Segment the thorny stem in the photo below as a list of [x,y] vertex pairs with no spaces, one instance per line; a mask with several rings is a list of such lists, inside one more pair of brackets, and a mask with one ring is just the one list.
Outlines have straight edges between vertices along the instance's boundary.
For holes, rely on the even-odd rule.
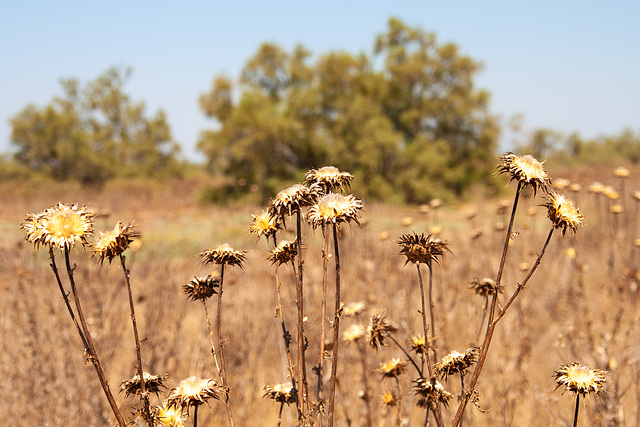
[[194,408],[194,422],[193,426],[196,427],[197,427],[198,411],[198,406],[197,404]]
[[297,228],[298,264],[298,271],[296,284],[298,316],[298,380],[300,387],[298,399],[300,401],[299,408],[299,421],[306,410],[307,400],[307,385],[305,359],[304,324],[303,277],[302,235],[301,234],[301,211],[299,205],[297,208]]
[[132,322],[137,360],[137,369],[140,380],[141,388],[141,392],[140,396],[143,406],[145,419],[150,422],[151,418],[149,404],[149,398],[146,391],[146,386],[143,373],[143,368],[141,354],[141,347],[139,337],[131,288],[130,279],[130,272],[126,267],[125,260],[126,258],[121,254],[119,255],[120,261],[124,274],[127,287],[130,310],[130,315]]
[[579,400],[580,394],[578,393],[576,393],[576,399],[575,412],[574,416],[573,427],[577,427],[578,423],[579,404]]
[[[322,294],[321,313],[321,324],[320,345],[319,360],[317,372],[318,380],[318,402],[321,403],[323,399],[323,371],[325,347],[324,345],[325,335],[326,309],[327,276],[328,262],[329,229],[325,224],[322,229],[324,237],[323,260]],[[323,411],[318,411],[317,423],[318,427],[322,427],[322,421]]]
[[282,415],[284,403],[284,401],[282,401],[280,406],[278,418],[277,427],[280,427],[281,425]]
[[216,371],[220,379],[220,372],[221,374],[220,366],[218,361],[214,344],[214,334],[212,328],[206,300],[202,300],[203,304],[208,328],[208,332],[211,347],[211,351],[216,367]]
[[338,358],[339,340],[339,332],[340,310],[341,303],[340,298],[340,259],[339,248],[338,227],[334,222],[333,227],[334,248],[335,270],[335,283],[336,287],[334,320],[332,325],[333,331],[333,348],[331,372],[330,387],[329,416],[329,427],[333,427],[334,423],[335,409],[335,400]]
[[399,427],[403,426],[402,425],[402,395],[399,382],[398,376],[395,376],[395,378],[397,393],[398,399],[396,419],[396,425]]
[[220,369],[219,373],[224,386],[227,390],[225,397],[225,404],[230,427],[234,427],[234,424],[231,406],[230,396],[230,392],[226,376],[225,363],[224,361],[222,340],[221,325],[222,299],[225,264],[221,264],[220,285],[218,292],[217,319],[216,329],[217,328],[218,345],[220,356]]
[[[493,294],[487,327],[480,354],[469,385],[469,390],[473,391],[476,385],[485,362],[492,337],[495,328],[494,319],[499,292],[497,290],[500,286],[505,264],[514,222],[521,189],[522,189],[522,182],[518,181],[517,187],[510,219],[506,234],[500,263],[495,283],[496,290]],[[463,396],[452,423],[452,427],[458,427],[462,420],[466,406],[472,394],[471,392],[467,393],[463,392]]]
[[112,394],[105,375],[101,365],[86,323],[82,309],[77,291],[73,274],[73,269],[71,268],[69,256],[69,247],[64,247],[65,262],[67,271],[77,312],[89,352],[90,358],[99,378],[103,391],[118,422],[121,427],[125,427],[126,424]]
[[[283,338],[285,345],[287,361],[287,366],[288,372],[292,382],[293,392],[294,395],[297,396],[297,386],[294,373],[293,364],[291,357],[290,345],[291,343],[291,336],[289,332],[286,327],[284,316],[282,310],[281,300],[280,293],[280,285],[278,271],[278,267],[276,267],[276,285],[277,307],[277,311],[281,325],[282,330]],[[282,406],[281,409],[282,412]]]
[[413,359],[407,351],[399,343],[392,335],[388,335],[388,336],[394,343],[405,355],[413,365],[416,369],[421,377],[423,377],[423,371],[421,370]]
[[[428,345],[432,350],[434,364],[437,361],[436,346],[435,317],[434,312],[434,304],[432,295],[433,285],[433,276],[432,263],[430,260],[427,265],[429,269],[429,287],[428,291],[429,297],[430,319],[431,323],[430,326],[430,330],[432,337],[432,344]],[[426,334],[425,339],[426,341]]]

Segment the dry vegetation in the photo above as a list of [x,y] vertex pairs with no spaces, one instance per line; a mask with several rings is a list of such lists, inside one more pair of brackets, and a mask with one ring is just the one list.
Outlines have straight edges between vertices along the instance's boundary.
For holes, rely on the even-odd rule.
[[[144,370],[153,374],[169,374],[159,398],[152,394],[151,403],[156,404],[187,377],[217,378],[202,304],[188,300],[181,288],[191,279],[218,271],[217,266],[203,265],[195,255],[226,242],[237,249],[248,250],[243,268],[229,268],[224,275],[224,355],[236,426],[277,425],[280,404],[265,397],[265,386],[289,379],[281,328],[277,317],[274,267],[266,259],[272,247],[248,234],[251,216],[264,208],[238,205],[226,207],[203,206],[196,203],[200,182],[178,182],[162,187],[144,183],[115,183],[98,192],[65,185],[20,186],[5,184],[0,189],[3,205],[0,212],[1,340],[0,418],[22,425],[113,425],[114,419],[93,369],[85,359],[82,343],[71,322],[49,266],[48,252],[26,244],[19,226],[28,212],[38,212],[60,201],[86,203],[101,214],[95,220],[96,231],[110,231],[117,221],[133,221],[142,235],[137,252],[126,251],[142,348]],[[556,388],[555,373],[561,366],[577,362],[608,372],[604,395],[588,395],[580,409],[581,424],[598,425],[638,425],[640,421],[640,367],[638,363],[640,259],[639,202],[633,192],[640,187],[640,170],[632,169],[628,178],[615,177],[611,168],[585,171],[549,171],[556,184],[577,203],[585,217],[585,225],[574,234],[556,232],[537,271],[497,327],[485,365],[477,385],[479,412],[474,405],[467,406],[464,424],[476,426],[519,425],[569,425],[573,419],[574,394]],[[413,335],[422,334],[421,297],[415,268],[407,265],[396,242],[404,233],[433,233],[448,243],[448,251],[433,269],[437,358],[482,344],[485,299],[469,289],[473,280],[496,277],[515,184],[511,184],[502,197],[472,203],[416,208],[364,204],[363,228],[343,226],[340,241],[342,302],[363,302],[366,307],[362,315],[341,318],[341,333],[358,322],[366,327],[372,314],[382,313],[398,327],[392,336],[409,351]],[[108,380],[125,418],[139,405],[138,399],[118,392],[120,382],[135,375],[136,360],[125,280],[117,264],[100,266],[77,244],[70,252],[88,324]],[[378,350],[341,341],[336,380],[336,425],[366,425],[363,372],[368,375],[373,425],[424,425],[425,410],[417,407],[413,381],[419,376],[408,363],[396,383],[394,375],[385,379],[378,367],[394,358],[409,361],[399,348],[389,341]],[[505,290],[498,301],[503,306],[534,263],[550,228],[541,193],[536,197],[521,197],[502,284]],[[316,380],[311,369],[317,362],[320,331],[323,235],[305,226],[305,332],[308,338],[307,367],[310,385]],[[283,310],[291,334],[296,338],[296,291],[290,267],[279,269]],[[211,400],[199,410],[199,425],[228,425],[224,401]],[[454,417],[460,392],[460,378],[451,374],[442,384],[454,396],[442,413],[447,426]],[[618,197],[588,191],[594,180],[617,189]],[[296,404],[284,405],[283,425],[296,425]],[[385,392],[395,393],[400,406],[383,405]],[[278,238],[295,240],[295,221],[288,221],[289,230]],[[508,179],[496,177],[497,187],[504,187]],[[325,368],[325,386],[328,391],[330,370]],[[331,332],[325,340],[330,348]]]

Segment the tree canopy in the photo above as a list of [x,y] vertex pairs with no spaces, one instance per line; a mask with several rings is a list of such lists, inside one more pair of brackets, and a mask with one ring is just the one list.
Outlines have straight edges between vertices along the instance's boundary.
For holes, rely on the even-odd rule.
[[172,137],[165,113],[161,110],[151,117],[146,116],[144,103],[132,101],[124,91],[124,86],[131,74],[130,70],[111,68],[94,80],[82,87],[77,79],[60,80],[64,95],[55,98],[43,108],[30,104],[11,119],[11,142],[17,149],[13,157],[17,162],[33,170],[59,180],[71,179],[94,184],[99,184],[112,177],[121,176],[155,176],[177,172],[179,163],[177,159],[179,147]]
[[206,155],[210,172],[235,178],[260,189],[266,198],[278,189],[280,181],[294,179],[308,169],[330,164],[353,173],[360,183],[359,191],[372,198],[390,198],[410,202],[423,202],[447,192],[462,194],[474,183],[490,177],[498,136],[497,118],[488,111],[489,93],[475,87],[474,78],[482,67],[478,62],[460,53],[459,48],[453,43],[439,44],[433,34],[409,27],[397,19],[390,19],[387,32],[376,37],[372,54],[333,51],[322,54],[312,61],[312,54],[301,45],[289,52],[272,43],[264,43],[247,63],[241,74],[237,88],[229,77],[215,77],[211,90],[200,97],[201,108],[207,116],[217,121],[217,129],[202,131],[197,147]]

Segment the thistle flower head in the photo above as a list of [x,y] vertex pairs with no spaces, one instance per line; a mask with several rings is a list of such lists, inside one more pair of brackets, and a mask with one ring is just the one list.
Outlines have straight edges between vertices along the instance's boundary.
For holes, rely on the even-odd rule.
[[226,389],[218,384],[214,379],[201,379],[194,376],[181,381],[177,387],[171,390],[170,394],[166,402],[167,407],[178,408],[184,412],[191,408],[205,403],[210,398],[216,399],[220,400],[222,395],[226,394]]
[[270,384],[264,387],[265,393],[263,397],[272,399],[277,402],[282,403],[290,404],[296,402],[296,396],[291,382],[286,383]]
[[479,354],[479,347],[474,347],[466,350],[464,354],[454,351],[443,357],[442,360],[434,365],[434,374],[444,380],[448,375],[458,373],[464,374],[469,367],[475,362]]
[[426,354],[427,352],[425,337],[421,335],[412,335],[411,340],[411,349],[417,354]]
[[[143,372],[144,383],[145,385],[145,390],[150,393],[155,393],[156,395],[160,393],[160,388],[165,387],[164,382],[168,376],[164,375],[152,375],[146,372]],[[120,387],[121,391],[125,392],[125,397],[134,394],[140,394],[142,389],[139,375],[136,373],[132,378],[121,382]]]
[[252,215],[253,219],[252,223],[249,230],[251,234],[255,234],[259,240],[262,235],[267,239],[276,234],[277,231],[281,228],[281,224],[278,220],[278,217],[273,215],[267,210],[258,215]]
[[439,264],[439,259],[444,255],[444,251],[448,249],[448,243],[439,239],[428,236],[423,233],[419,234],[414,233],[412,234],[405,234],[401,236],[397,243],[401,247],[401,251],[397,254],[406,256],[405,266],[408,262],[417,263],[423,263],[431,265],[432,260]]
[[355,342],[364,337],[365,333],[365,329],[362,325],[358,324],[353,324],[343,332],[343,341],[348,342]]
[[441,383],[437,381],[435,377],[430,379],[420,378],[413,382],[415,383],[414,389],[416,394],[421,396],[422,407],[426,407],[434,408],[436,402],[442,403],[443,405],[447,406],[452,396],[450,393],[445,390]]
[[174,407],[169,407],[164,405],[157,410],[158,416],[158,421],[160,426],[169,427],[184,427],[184,421],[187,419],[183,412],[179,409]]
[[495,281],[489,278],[484,278],[480,280],[478,278],[474,278],[474,279],[471,283],[470,288],[478,295],[485,297],[491,296],[497,292],[502,294],[502,286],[496,286]]
[[290,241],[282,240],[267,258],[273,265],[279,266],[288,262],[293,263],[298,252],[297,243],[296,241]]
[[546,191],[547,186],[551,184],[551,180],[541,163],[533,157],[529,155],[517,156],[509,151],[500,157],[501,164],[498,167],[498,173],[507,173],[510,177],[510,181],[514,180],[520,182],[523,186],[529,184],[535,195],[539,189]]
[[583,216],[570,200],[566,199],[564,195],[560,195],[555,193],[550,193],[547,198],[548,202],[542,205],[548,208],[548,216],[552,223],[555,229],[561,229],[564,236],[568,228],[572,230],[575,234],[578,227],[582,225],[584,217]]
[[366,307],[365,303],[363,302],[351,302],[343,307],[342,312],[342,316],[346,317],[350,317],[355,316],[363,312]]
[[384,339],[397,330],[396,326],[386,320],[382,314],[374,314],[371,319],[370,324],[367,329],[367,340],[370,346],[377,350],[382,346],[384,346]]
[[43,212],[38,214],[28,214],[24,223],[20,225],[25,232],[26,240],[37,248],[40,245],[45,245],[55,249],[68,249],[74,246],[77,241],[83,245],[87,244],[87,237],[93,232],[93,215],[89,212],[85,206],[79,208],[77,205],[67,205],[59,202],[56,206],[47,209]]
[[618,166],[620,167],[616,167],[613,172],[616,177],[621,178],[627,178],[630,176],[630,172],[629,169],[623,166]]
[[227,243],[225,243],[214,249],[207,250],[199,254],[200,257],[203,263],[211,264],[236,265],[242,268],[245,257],[246,251],[236,251]]
[[405,369],[407,365],[407,361],[396,358],[394,358],[389,361],[381,365],[377,370],[382,374],[383,378],[396,378],[400,375],[405,372]]
[[348,191],[350,186],[350,182],[353,180],[353,176],[347,172],[342,172],[337,168],[333,166],[326,166],[321,168],[309,170],[305,175],[305,181],[308,185],[317,184],[323,188],[323,192],[326,193],[335,189],[344,189]]
[[279,192],[269,205],[268,210],[271,215],[278,218],[283,219],[287,216],[291,216],[298,208],[309,206],[314,203],[318,195],[319,189],[316,187],[310,187],[299,183]]
[[217,294],[216,288],[219,288],[220,284],[220,278],[219,278],[209,275],[205,277],[195,277],[183,286],[182,290],[187,296],[187,297],[193,301],[199,300],[203,302],[215,294]]
[[397,407],[400,401],[399,397],[397,396],[395,392],[391,391],[386,391],[383,396],[382,399],[382,406],[385,407],[391,408],[393,407]]
[[307,215],[307,219],[314,228],[330,224],[338,224],[343,222],[350,223],[352,221],[359,225],[360,212],[363,208],[362,201],[351,195],[344,195],[336,193],[330,193],[323,196],[313,205],[310,208]]
[[100,239],[93,245],[92,256],[98,256],[100,263],[104,262],[105,258],[108,259],[109,263],[116,257],[120,255],[126,250],[133,241],[133,238],[140,235],[134,230],[132,222],[124,225],[120,222],[118,222],[113,231],[105,233],[100,232]]
[[588,188],[589,192],[596,194],[600,194],[604,192],[605,187],[602,183],[598,182],[594,182],[590,184]]
[[129,425],[139,427],[150,427],[158,425],[159,421],[157,413],[157,409],[155,406],[151,406],[149,416],[142,409],[138,409],[134,410],[129,420]]
[[556,389],[564,385],[566,390],[570,391],[576,394],[580,394],[584,397],[588,394],[594,392],[599,395],[604,392],[604,384],[607,382],[606,377],[606,372],[601,370],[593,369],[578,363],[573,363],[569,365],[564,365],[556,371],[554,373],[556,384]]

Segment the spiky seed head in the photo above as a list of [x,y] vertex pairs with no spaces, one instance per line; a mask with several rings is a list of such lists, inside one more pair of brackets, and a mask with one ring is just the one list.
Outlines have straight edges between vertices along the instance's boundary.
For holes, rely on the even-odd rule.
[[555,229],[561,229],[564,237],[567,229],[571,229],[575,234],[578,227],[582,225],[584,218],[583,216],[570,200],[566,199],[564,195],[557,194],[552,192],[547,195],[547,203],[543,204],[548,210],[548,216],[552,223]]
[[392,391],[386,391],[383,396],[382,399],[382,406],[390,408],[397,407],[400,401],[399,397]]
[[271,215],[280,219],[284,220],[287,216],[291,216],[299,208],[309,206],[315,202],[321,190],[317,187],[310,187],[299,183],[279,192],[270,204],[268,210]]
[[92,256],[97,256],[100,262],[103,263],[105,259],[108,259],[109,263],[116,257],[120,256],[124,251],[128,249],[134,238],[139,236],[140,234],[135,231],[132,223],[123,224],[119,221],[111,232],[104,233],[100,232],[100,239],[93,245]]
[[184,422],[186,419],[186,417],[182,410],[174,407],[169,407],[164,405],[158,409],[158,421],[160,426],[167,427],[184,427]]
[[425,337],[421,335],[412,335],[411,340],[411,349],[417,354],[426,354],[427,352]]
[[449,392],[447,392],[439,381],[438,382],[434,376],[430,379],[420,378],[414,381],[414,388],[416,395],[420,395],[424,400],[422,403],[422,407],[427,408],[427,407],[434,408],[436,402],[442,403],[443,405],[447,406],[452,396]]
[[396,378],[406,371],[407,361],[398,358],[394,358],[389,361],[381,365],[378,370],[384,378]]
[[227,392],[225,388],[218,385],[214,379],[202,379],[192,376],[180,382],[178,386],[171,390],[166,402],[168,407],[178,408],[184,412],[188,412],[189,408],[204,404],[210,398],[220,400],[223,395]]
[[367,330],[367,340],[370,346],[377,350],[382,346],[384,346],[384,339],[397,330],[397,327],[391,323],[387,321],[383,315],[378,313],[373,315]]
[[444,255],[444,251],[448,250],[448,243],[444,241],[422,233],[418,235],[414,232],[413,234],[405,234],[401,236],[397,243],[402,248],[398,254],[406,256],[405,266],[408,262],[417,263],[423,263],[431,265],[432,260],[439,264],[439,259]]
[[361,339],[365,334],[365,329],[362,325],[358,324],[353,324],[344,331],[342,337],[344,342],[355,342]]
[[158,411],[156,406],[150,406],[149,416],[145,415],[145,411],[141,409],[134,410],[129,420],[129,425],[137,427],[154,427],[159,425]]
[[315,228],[330,224],[338,224],[344,222],[349,223],[354,222],[359,225],[360,213],[363,208],[362,201],[351,195],[344,195],[336,193],[330,193],[323,196],[313,205],[310,208],[307,215],[307,219],[314,229]]
[[290,241],[282,240],[267,258],[272,264],[279,266],[288,262],[293,263],[298,253],[297,242],[295,241]]
[[207,250],[199,254],[200,257],[203,263],[227,265],[231,266],[236,265],[243,268],[243,263],[245,259],[245,255],[247,251],[236,251],[227,243],[225,243],[214,249]]
[[[168,375],[152,375],[147,372],[143,372],[144,383],[145,385],[145,390],[150,393],[159,394],[161,388],[165,387],[164,382]],[[136,373],[132,378],[121,382],[120,386],[121,392],[125,392],[125,397],[134,394],[140,394],[142,389],[139,375]]]
[[629,169],[623,166],[618,166],[620,167],[616,167],[613,172],[616,177],[621,178],[627,178],[630,176],[630,172]]
[[508,152],[498,158],[502,161],[498,167],[499,174],[506,173],[510,177],[509,181],[518,181],[524,186],[529,185],[533,191],[534,196],[540,188],[546,192],[548,186],[552,182],[541,162],[529,155],[518,156],[510,152]]
[[272,399],[277,402],[282,403],[290,404],[296,402],[296,395],[294,391],[293,385],[290,381],[286,383],[269,384],[264,387],[265,393],[263,397]]
[[478,295],[485,297],[491,296],[497,291],[498,293],[502,293],[502,286],[496,286],[495,281],[489,278],[477,279],[479,278],[475,278],[471,283],[470,288]]
[[217,289],[220,285],[220,278],[209,275],[205,277],[195,277],[184,285],[182,289],[189,299],[193,301],[199,300],[204,302],[209,298],[217,293]]
[[320,185],[323,189],[324,194],[336,189],[343,189],[348,191],[350,187],[350,183],[353,179],[353,176],[347,172],[342,172],[337,168],[333,166],[326,166],[318,169],[309,170],[305,175],[305,183],[309,185],[316,184]]
[[48,246],[55,249],[68,249],[74,246],[76,242],[86,245],[87,239],[93,231],[93,215],[87,210],[86,206],[78,207],[77,204],[70,205],[59,203],[55,206],[47,209],[41,213],[37,214],[28,214],[24,223],[20,225],[25,232],[26,240],[37,248],[41,245]]
[[434,374],[442,379],[446,379],[448,375],[458,373],[464,374],[469,367],[474,363],[475,363],[479,354],[479,347],[474,347],[466,350],[464,354],[454,351],[443,357],[442,360],[434,365]]
[[267,210],[258,215],[252,215],[253,219],[252,223],[249,230],[251,234],[255,234],[259,240],[262,235],[267,239],[276,234],[277,231],[281,228],[281,224],[277,216],[274,216]]
[[575,394],[580,394],[584,397],[588,394],[594,392],[599,395],[605,392],[604,385],[607,382],[606,377],[606,372],[596,369],[591,369],[584,365],[577,363],[573,363],[568,365],[564,365],[556,371],[554,373],[556,384],[556,389],[563,386],[565,387],[565,391],[569,391]]
[[342,314],[342,316],[347,317],[357,316],[365,310],[366,306],[364,302],[351,302],[343,307]]

